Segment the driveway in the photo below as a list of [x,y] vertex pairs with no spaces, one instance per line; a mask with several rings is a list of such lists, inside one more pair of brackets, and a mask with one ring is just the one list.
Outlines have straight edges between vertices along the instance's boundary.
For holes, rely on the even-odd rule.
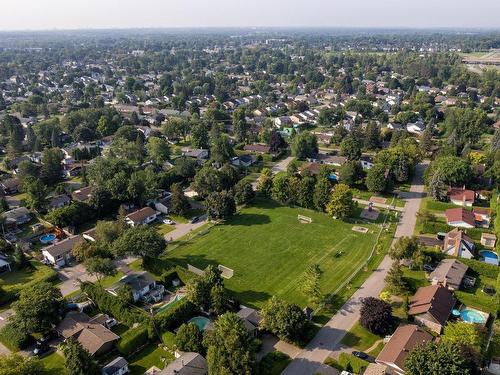
[[289,164],[295,159],[293,156],[290,156],[282,160],[275,164],[272,168],[272,173],[275,174],[279,173],[280,172],[286,172]]
[[[336,357],[336,351],[341,350],[340,342],[345,335],[359,319],[362,299],[369,296],[378,297],[384,286],[384,280],[392,264],[392,260],[386,256],[378,267],[355,293],[317,334],[307,346],[289,365],[281,374],[290,375],[311,375],[315,373],[321,368],[324,361],[329,355]],[[401,193],[401,197],[407,200],[395,233],[395,239],[404,236],[412,236],[415,227],[417,215],[421,201],[424,195],[423,176],[427,163],[422,163],[416,166],[416,172],[409,192]]]
[[192,231],[202,226],[207,223],[207,214],[200,216],[199,222],[193,223],[183,223],[175,224],[175,230],[174,230],[164,235],[165,240],[169,242],[174,241],[186,235]]
[[63,296],[65,296],[79,289],[80,288],[78,280],[95,282],[96,278],[88,274],[83,264],[77,264],[72,266],[63,268],[57,271],[60,279],[62,282],[59,287]]

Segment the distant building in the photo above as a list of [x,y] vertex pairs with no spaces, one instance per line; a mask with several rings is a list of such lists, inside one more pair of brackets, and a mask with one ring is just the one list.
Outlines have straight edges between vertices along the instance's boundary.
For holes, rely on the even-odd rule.
[[149,224],[153,222],[157,219],[157,212],[150,207],[145,207],[127,215],[125,218],[126,223],[131,226],[135,226]]

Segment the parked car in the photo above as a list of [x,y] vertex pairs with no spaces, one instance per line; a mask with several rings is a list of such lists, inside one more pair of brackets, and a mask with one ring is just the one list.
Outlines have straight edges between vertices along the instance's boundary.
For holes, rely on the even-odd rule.
[[353,351],[352,354],[356,357],[363,359],[364,359],[368,358],[368,354],[367,354],[363,352],[357,351]]
[[32,352],[32,355],[36,356],[40,356],[46,353],[51,349],[47,342],[48,341],[44,341],[38,340],[40,341],[37,341],[34,348]]
[[167,219],[163,219],[162,222],[165,224],[169,225],[173,225],[176,223],[170,219],[166,218]]
[[198,216],[194,216],[196,217],[191,218],[190,223],[194,224],[195,223],[199,221],[199,217]]
[[434,271],[435,267],[432,265],[428,264],[424,264],[423,269],[423,270],[427,272],[431,272]]
[[116,319],[112,318],[105,320],[104,326],[109,329],[117,325],[118,323]]

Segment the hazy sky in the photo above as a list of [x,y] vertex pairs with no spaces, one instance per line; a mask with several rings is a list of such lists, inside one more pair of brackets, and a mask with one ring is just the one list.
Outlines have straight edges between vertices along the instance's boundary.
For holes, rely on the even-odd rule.
[[109,28],[162,27],[197,27],[289,26],[370,27],[461,27],[500,28],[500,0],[303,0],[53,0],[0,0],[0,30]]

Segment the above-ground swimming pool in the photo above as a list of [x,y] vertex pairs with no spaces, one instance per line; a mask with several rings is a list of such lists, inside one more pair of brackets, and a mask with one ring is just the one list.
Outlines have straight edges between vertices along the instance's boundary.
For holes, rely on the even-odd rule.
[[52,233],[48,233],[43,235],[40,237],[40,242],[43,244],[48,244],[54,242],[56,239],[56,235]]
[[189,323],[193,323],[196,324],[196,325],[200,331],[204,331],[209,323],[210,323],[210,320],[207,318],[202,316],[198,316],[189,320]]
[[483,250],[479,252],[479,253],[482,258],[482,260],[486,263],[490,264],[499,265],[499,261],[498,256],[495,252],[488,250]]
[[485,324],[487,320],[487,314],[481,312],[473,309],[465,309],[460,311],[460,316],[462,320],[468,323]]

